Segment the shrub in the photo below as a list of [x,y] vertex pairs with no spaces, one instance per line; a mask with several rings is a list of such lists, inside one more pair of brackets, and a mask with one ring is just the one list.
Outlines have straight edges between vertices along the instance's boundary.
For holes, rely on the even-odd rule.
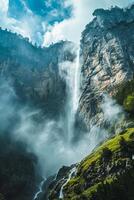
[[128,97],[127,96],[134,94],[134,79],[130,80],[132,81],[128,81],[124,83],[124,82],[120,85],[118,85],[116,89],[117,91],[116,96],[115,94],[115,98],[120,105],[123,105],[124,100]]
[[134,113],[134,94],[130,95],[128,95],[124,101],[123,104],[125,110],[131,113]]
[[127,143],[124,138],[125,137],[121,137],[119,141],[120,146],[122,151],[126,151],[127,149]]
[[1,193],[0,194],[0,200],[5,200],[5,199]]
[[112,154],[112,151],[108,148],[107,147],[103,149],[102,152],[102,160],[103,158],[106,162],[107,161],[111,158]]

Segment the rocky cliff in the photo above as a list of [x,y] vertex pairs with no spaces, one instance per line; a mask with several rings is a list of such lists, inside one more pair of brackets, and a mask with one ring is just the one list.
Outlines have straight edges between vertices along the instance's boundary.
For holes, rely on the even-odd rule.
[[29,43],[27,39],[22,38],[21,36],[17,35],[5,30],[0,29],[0,74],[1,78],[6,78],[14,88],[18,97],[19,97],[21,102],[29,102],[34,104],[34,106],[40,107],[44,109],[44,111],[50,114],[59,113],[59,112],[64,104],[66,95],[65,88],[65,83],[59,74],[59,63],[65,61],[73,61],[75,55],[70,51],[70,45],[72,49],[74,45],[70,42],[60,42],[51,46],[47,48],[41,48],[36,46]]
[[134,31],[134,4],[130,8],[123,9],[116,7],[109,10],[99,9],[94,12],[95,17],[92,22],[88,24],[82,34],[81,45],[81,65],[82,63],[81,72],[81,83],[82,93],[80,101],[80,113],[89,128],[91,124],[97,124],[104,127],[110,126],[110,121],[106,120],[104,115],[104,111],[101,104],[105,103],[105,95],[112,97],[118,92],[119,86],[133,79],[134,69]]

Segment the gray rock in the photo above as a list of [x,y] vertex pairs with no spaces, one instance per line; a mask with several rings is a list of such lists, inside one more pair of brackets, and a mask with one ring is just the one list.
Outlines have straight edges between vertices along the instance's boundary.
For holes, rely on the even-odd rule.
[[[129,80],[133,79],[134,69],[134,11],[134,4],[130,7],[125,9],[121,9],[117,7],[113,8],[110,10],[99,9],[94,12],[95,17],[92,22],[88,24],[82,34],[81,45],[81,88],[82,94],[80,99],[80,103],[79,110],[80,114],[86,123],[88,128],[89,128],[91,124],[96,124],[102,127],[109,127],[114,125],[105,119],[105,112],[102,108],[102,104],[105,102],[104,97],[106,93],[109,97],[113,97],[116,91],[117,86],[122,83]],[[119,119],[122,118],[119,111]],[[113,104],[117,104],[114,101]]]

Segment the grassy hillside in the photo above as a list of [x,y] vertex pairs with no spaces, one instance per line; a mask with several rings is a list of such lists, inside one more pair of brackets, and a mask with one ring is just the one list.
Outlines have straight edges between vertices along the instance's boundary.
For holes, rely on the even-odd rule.
[[64,199],[67,200],[108,200],[106,199],[113,200],[133,200],[134,194],[134,157],[134,128],[131,128],[118,135],[114,137],[107,141],[103,144],[95,151],[81,162],[78,167],[77,175],[68,182],[64,189]]

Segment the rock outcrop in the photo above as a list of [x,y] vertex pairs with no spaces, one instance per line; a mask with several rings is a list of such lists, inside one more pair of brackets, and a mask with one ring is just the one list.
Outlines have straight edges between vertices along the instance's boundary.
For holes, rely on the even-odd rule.
[[[113,200],[132,200],[134,195],[133,187],[134,187],[133,175],[134,171],[134,128],[130,128],[121,133],[105,142],[92,152],[92,154],[87,157],[83,160],[76,166],[76,170],[74,174],[72,174],[71,179],[64,185],[63,192],[63,199],[66,200],[103,200],[108,200],[106,199]],[[52,200],[58,200],[60,196],[59,197],[60,192],[61,184],[63,185],[66,181],[67,177],[67,170],[64,171],[64,176],[57,176],[55,180],[49,185],[47,192],[47,198],[41,198],[45,200],[48,198]]]
[[[112,97],[117,93],[119,85],[133,79],[134,69],[134,31],[134,4],[130,8],[123,9],[115,7],[110,10],[99,9],[94,12],[95,17],[92,22],[87,25],[86,28],[82,34],[81,45],[81,61],[82,65],[81,72],[81,85],[82,93],[80,101],[80,114],[84,119],[89,128],[91,124],[98,124],[98,126],[104,127],[107,123],[104,117],[104,113],[101,105],[103,104],[105,94]],[[107,125],[110,126],[110,123]]]

